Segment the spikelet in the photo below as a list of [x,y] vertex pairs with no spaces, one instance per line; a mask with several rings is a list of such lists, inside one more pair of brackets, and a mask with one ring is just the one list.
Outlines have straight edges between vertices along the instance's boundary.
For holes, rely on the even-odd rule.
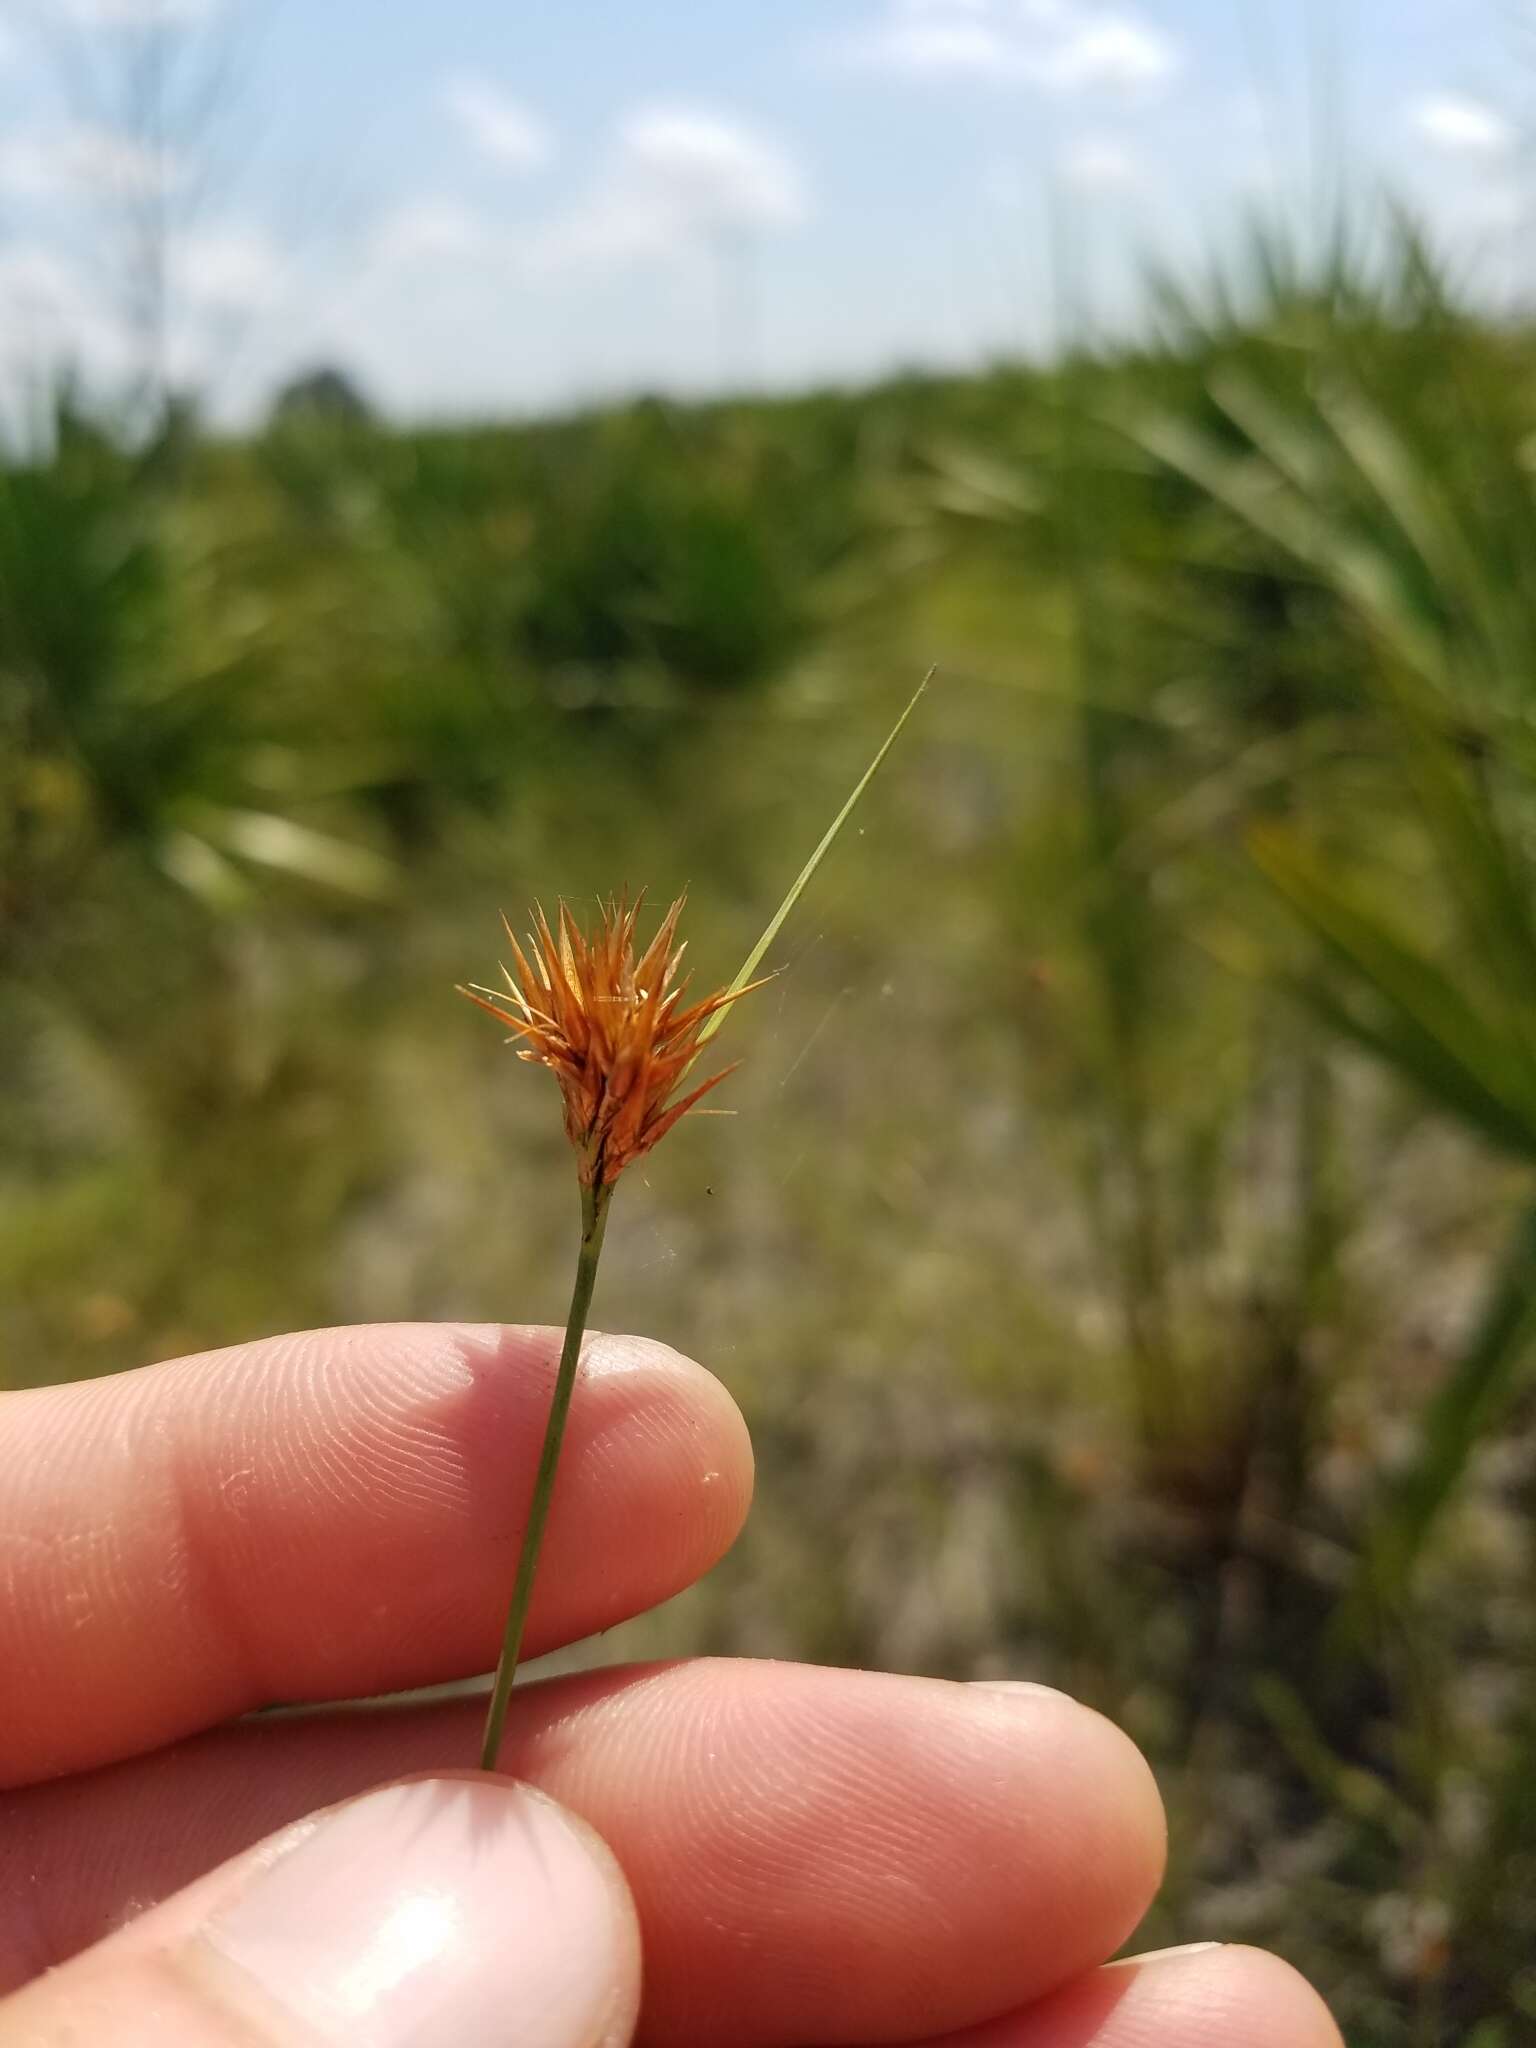
[[576,1152],[583,1186],[609,1189],[628,1165],[648,1151],[735,1068],[727,1067],[673,1100],[701,1050],[700,1037],[710,1018],[763,982],[720,992],[685,1006],[688,979],[677,979],[685,947],[674,942],[685,899],[674,901],[644,953],[636,958],[635,937],[642,897],[631,905],[626,896],[600,906],[598,922],[585,936],[562,901],[553,931],[541,907],[534,906],[534,930],[524,947],[503,917],[515,967],[503,966],[504,991],[466,985],[459,990],[521,1038],[519,1057],[552,1070],[562,1091],[566,1134]]

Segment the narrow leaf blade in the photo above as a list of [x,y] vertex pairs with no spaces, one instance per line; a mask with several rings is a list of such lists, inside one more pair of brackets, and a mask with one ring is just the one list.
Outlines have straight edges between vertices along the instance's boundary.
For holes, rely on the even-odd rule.
[[[936,671],[930,669],[836,817],[810,856],[726,991],[729,996],[739,993],[754,979],[761,962],[892,750],[928,688]],[[699,1051],[714,1037],[734,1005],[723,1005],[702,1029],[698,1042]]]

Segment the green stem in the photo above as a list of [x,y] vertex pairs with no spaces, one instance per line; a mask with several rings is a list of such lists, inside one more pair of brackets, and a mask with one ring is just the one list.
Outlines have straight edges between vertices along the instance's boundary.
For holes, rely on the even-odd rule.
[[509,1613],[486,1721],[480,1759],[481,1768],[488,1771],[496,1768],[533,1588],[603,1240],[611,1189],[582,1187],[582,1237],[563,1347],[519,1559]]

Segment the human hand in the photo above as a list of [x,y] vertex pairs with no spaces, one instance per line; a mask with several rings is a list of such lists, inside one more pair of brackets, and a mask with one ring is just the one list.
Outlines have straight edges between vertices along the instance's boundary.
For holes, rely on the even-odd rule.
[[[0,1786],[0,2043],[105,2047],[599,2048],[632,2040],[707,2048],[809,2048],[901,2042],[967,2048],[1340,2048],[1322,2004],[1286,1966],[1252,1951],[1218,1948],[1102,1968],[1144,1914],[1161,1876],[1164,1821],[1149,1771],[1124,1736],[1059,1694],[741,1661],[608,1670],[518,1688],[497,1778],[471,1773],[481,1714],[475,1701],[373,1709],[322,1704],[483,1671],[493,1660],[560,1339],[551,1331],[407,1325],[281,1338],[102,1381],[0,1399]],[[597,1336],[587,1345],[528,1633],[530,1655],[582,1637],[677,1593],[716,1561],[737,1532],[750,1496],[751,1454],[739,1414],[710,1376],[655,1344]],[[309,1702],[305,1713],[235,1720],[272,1702]]]

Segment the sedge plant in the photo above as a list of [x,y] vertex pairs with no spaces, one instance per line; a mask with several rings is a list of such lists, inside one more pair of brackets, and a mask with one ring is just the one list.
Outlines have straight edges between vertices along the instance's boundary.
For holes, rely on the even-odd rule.
[[570,1308],[482,1740],[480,1765],[495,1770],[518,1666],[613,1193],[623,1170],[645,1154],[734,1070],[728,1066],[689,1088],[693,1066],[736,1002],[763,984],[756,972],[787,917],[885,760],[931,680],[930,671],[810,857],[733,981],[711,995],[689,1004],[677,934],[684,899],[673,902],[647,946],[636,951],[641,899],[615,898],[600,907],[595,925],[586,933],[563,902],[552,925],[538,906],[526,948],[503,918],[514,964],[502,966],[502,988],[465,985],[459,990],[509,1029],[522,1060],[551,1069],[561,1089],[566,1133],[576,1158],[581,1207],[581,1231]]

